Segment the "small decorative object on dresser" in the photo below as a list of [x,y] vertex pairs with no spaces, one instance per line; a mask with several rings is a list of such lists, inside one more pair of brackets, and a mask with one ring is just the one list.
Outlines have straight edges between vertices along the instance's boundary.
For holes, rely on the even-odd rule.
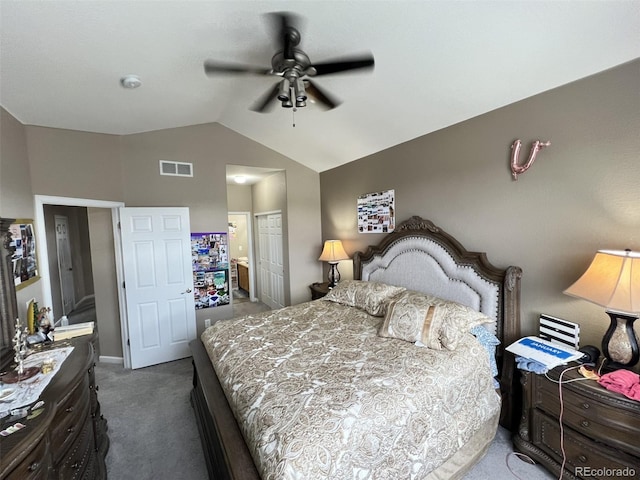
[[640,468],[640,402],[603,388],[597,381],[584,379],[575,368],[568,369],[565,365],[549,371],[548,376],[522,371],[523,399],[523,408],[520,426],[514,437],[514,449],[527,455],[559,477],[562,470],[562,479],[613,478],[638,478]]
[[312,300],[315,300],[324,297],[330,290],[329,286],[329,282],[325,282],[323,283],[314,283],[310,285]]

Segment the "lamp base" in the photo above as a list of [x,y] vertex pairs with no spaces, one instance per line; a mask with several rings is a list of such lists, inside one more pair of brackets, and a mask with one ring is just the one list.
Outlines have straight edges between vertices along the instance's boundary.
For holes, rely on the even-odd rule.
[[329,262],[330,266],[328,277],[329,284],[329,288],[333,288],[336,286],[340,279],[340,274],[338,270],[337,263],[335,263]]
[[633,323],[639,316],[612,311],[606,311],[611,320],[610,325],[603,338],[602,343],[602,349],[605,360],[604,369],[610,371],[620,369],[630,369],[637,364],[640,358],[640,352],[637,339],[633,327]]

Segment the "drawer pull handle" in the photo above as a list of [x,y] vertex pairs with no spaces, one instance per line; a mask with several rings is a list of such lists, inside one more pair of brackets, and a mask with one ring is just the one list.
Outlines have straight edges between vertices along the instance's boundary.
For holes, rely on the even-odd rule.
[[74,410],[74,406],[71,406],[65,409],[67,410],[64,410],[68,413],[72,413]]
[[32,472],[36,471],[39,467],[39,462],[35,461],[31,463],[28,468],[29,471]]
[[578,458],[580,462],[585,463],[586,463],[588,459],[587,458],[585,455],[580,455]]
[[583,420],[581,423],[582,427],[586,428],[590,426],[590,422],[586,420]]
[[590,404],[586,402],[582,403],[582,408],[584,409],[588,409],[590,408]]

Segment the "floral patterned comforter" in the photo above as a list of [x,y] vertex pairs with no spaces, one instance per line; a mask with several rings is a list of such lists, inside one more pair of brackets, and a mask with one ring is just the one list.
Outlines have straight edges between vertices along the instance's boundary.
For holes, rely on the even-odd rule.
[[421,479],[441,464],[470,439],[482,423],[494,417],[500,408],[500,400],[492,385],[492,378],[485,350],[470,334],[455,351],[427,349],[401,340],[378,337],[377,330],[382,320],[361,310],[325,300],[318,300],[274,311],[219,321],[205,331],[201,337],[263,479]]

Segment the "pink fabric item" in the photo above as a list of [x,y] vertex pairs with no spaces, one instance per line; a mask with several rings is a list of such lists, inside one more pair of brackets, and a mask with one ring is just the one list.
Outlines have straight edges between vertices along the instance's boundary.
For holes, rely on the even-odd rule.
[[620,393],[633,400],[640,401],[640,375],[628,370],[622,369],[602,375],[598,381],[600,385],[609,390]]

